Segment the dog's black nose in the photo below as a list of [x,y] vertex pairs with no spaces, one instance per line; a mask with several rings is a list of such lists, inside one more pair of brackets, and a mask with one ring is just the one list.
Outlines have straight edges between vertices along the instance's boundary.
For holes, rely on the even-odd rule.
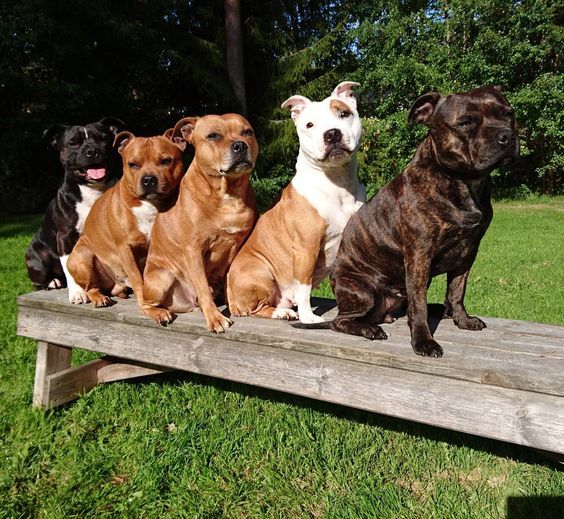
[[248,145],[243,141],[237,141],[233,143],[231,147],[233,152],[237,153],[241,153],[247,149]]
[[499,144],[503,145],[507,145],[510,141],[512,138],[513,134],[511,130],[503,130],[499,132],[498,131],[496,138]]
[[100,151],[100,150],[93,148],[87,148],[85,151],[85,155],[90,158],[93,157],[99,158],[101,154]]
[[142,177],[141,182],[144,188],[148,191],[154,191],[157,186],[158,180],[156,176],[152,175],[146,175]]
[[337,129],[330,129],[324,133],[324,142],[328,144],[333,144],[337,143],[341,140],[342,136],[341,130]]

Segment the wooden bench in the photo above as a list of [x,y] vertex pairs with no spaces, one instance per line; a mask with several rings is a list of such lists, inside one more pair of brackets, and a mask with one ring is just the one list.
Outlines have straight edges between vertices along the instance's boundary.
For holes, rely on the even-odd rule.
[[[435,320],[430,324],[446,353],[442,359],[417,357],[412,351],[405,317],[384,327],[390,339],[376,342],[323,330],[302,330],[293,328],[286,322],[253,318],[234,318],[235,324],[225,334],[217,335],[207,332],[201,312],[181,315],[167,328],[159,327],[139,312],[134,300],[121,300],[114,306],[102,309],[68,304],[66,290],[36,292],[19,297],[18,334],[39,341],[33,404],[46,408],[70,401],[99,383],[159,373],[168,370],[183,370],[267,388],[532,447],[564,455],[564,327],[485,317],[488,328],[480,332],[461,331],[449,320]],[[77,367],[71,367],[71,348],[80,348],[110,355]],[[335,313],[334,300],[316,300],[316,312],[329,319]]]

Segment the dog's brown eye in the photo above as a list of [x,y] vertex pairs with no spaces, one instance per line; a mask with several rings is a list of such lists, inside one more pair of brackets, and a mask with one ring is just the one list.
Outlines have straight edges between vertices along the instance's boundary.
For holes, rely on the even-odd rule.
[[308,128],[308,129],[313,127],[315,125],[311,122],[309,122],[306,124],[306,128]]
[[472,125],[473,123],[473,121],[469,120],[462,120],[457,123],[458,128],[459,127],[462,128],[466,128]]
[[241,135],[245,137],[250,137],[254,135],[254,133],[252,129],[246,129],[242,131]]
[[160,165],[165,166],[167,166],[171,164],[172,163],[172,159],[170,158],[164,158],[160,160]]
[[211,132],[213,133],[208,134],[206,138],[209,140],[214,141],[219,140],[221,137],[221,135],[215,132]]
[[72,147],[76,147],[79,146],[80,142],[77,140],[73,140],[75,139],[71,140],[67,143]]
[[341,111],[340,114],[339,114],[341,118],[346,118],[352,115],[350,111],[345,110]]
[[138,167],[139,167],[137,163],[133,162],[129,162],[128,165],[129,168],[132,169],[138,169]]

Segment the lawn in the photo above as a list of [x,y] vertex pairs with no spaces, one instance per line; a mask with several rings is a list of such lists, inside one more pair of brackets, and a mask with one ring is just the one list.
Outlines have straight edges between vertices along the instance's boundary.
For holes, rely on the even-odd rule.
[[[0,226],[1,354],[0,381],[0,518],[26,517],[258,517],[433,518],[562,517],[562,501],[548,498],[564,497],[564,474],[557,465],[530,449],[232,383],[186,374],[164,376],[139,384],[117,383],[98,387],[69,406],[46,413],[31,408],[35,347],[32,341],[15,337],[16,296],[30,289],[21,257],[39,221],[34,217],[4,219]],[[484,239],[470,280],[466,303],[470,313],[564,324],[564,198],[496,203],[493,224]],[[429,300],[442,301],[445,279],[438,278],[431,287]],[[74,360],[81,363],[93,354],[79,351]]]

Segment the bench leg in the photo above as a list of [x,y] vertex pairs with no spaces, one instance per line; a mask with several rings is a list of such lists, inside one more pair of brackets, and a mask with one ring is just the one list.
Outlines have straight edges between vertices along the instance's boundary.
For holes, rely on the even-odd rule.
[[112,357],[105,357],[91,361],[77,367],[70,367],[72,349],[43,342],[38,342],[38,348],[33,405],[46,409],[56,407],[75,399],[98,384],[159,374],[170,371],[170,369],[143,363],[139,363]]
[[48,376],[66,369],[70,368],[72,349],[42,341],[38,341],[37,346],[37,353],[35,379],[33,398],[33,405],[36,407],[49,408],[49,399]]

